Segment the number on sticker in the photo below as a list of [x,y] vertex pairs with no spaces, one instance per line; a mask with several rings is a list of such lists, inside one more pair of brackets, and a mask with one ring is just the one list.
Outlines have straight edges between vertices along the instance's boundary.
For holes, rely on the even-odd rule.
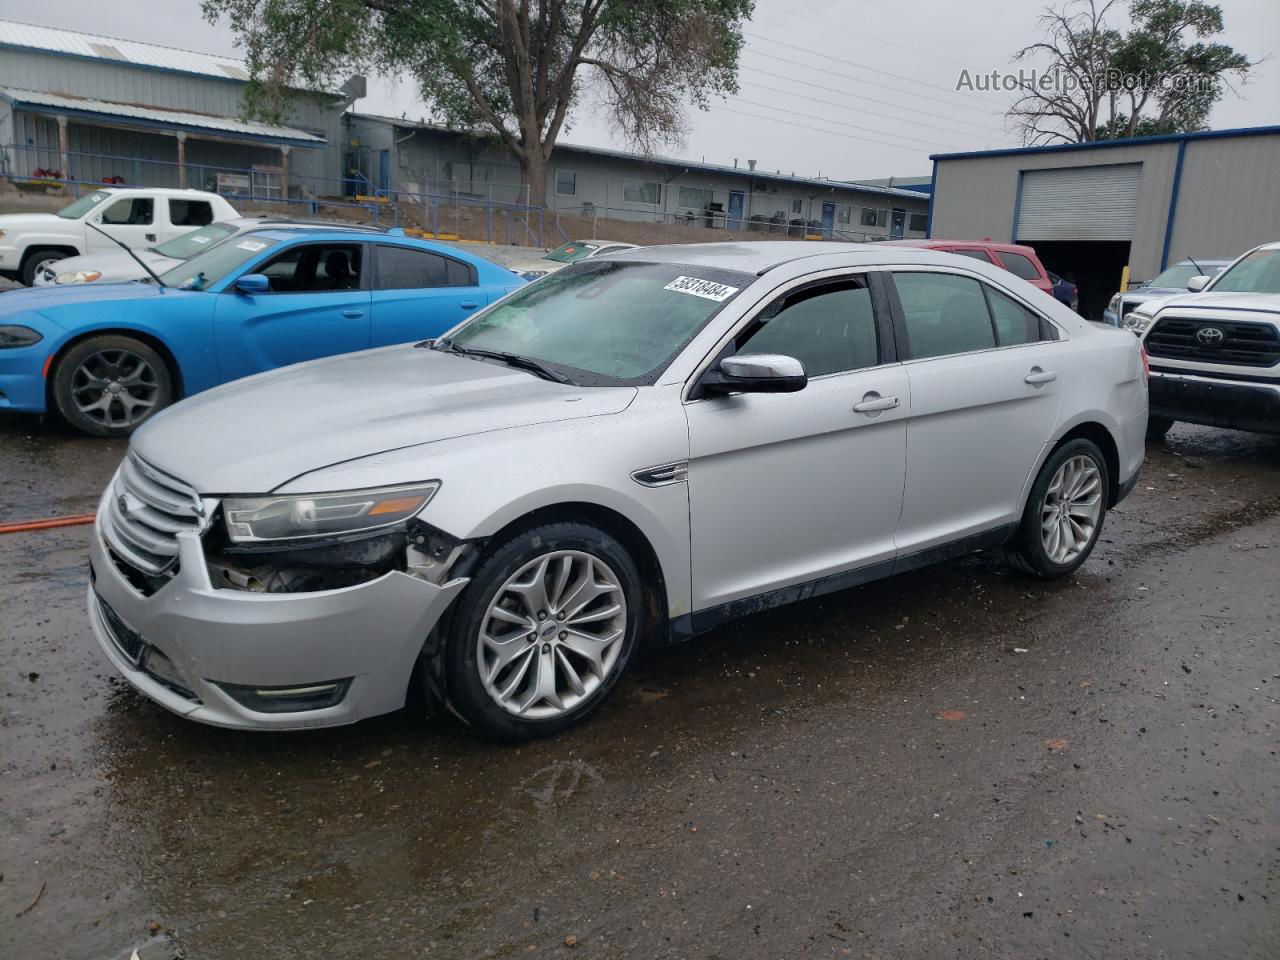
[[739,288],[699,278],[684,276],[679,276],[665,286],[665,290],[691,295],[718,302],[722,302],[738,292]]

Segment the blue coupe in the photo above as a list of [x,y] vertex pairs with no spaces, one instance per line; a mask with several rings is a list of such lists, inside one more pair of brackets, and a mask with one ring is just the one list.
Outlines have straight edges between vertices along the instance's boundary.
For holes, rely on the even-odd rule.
[[475,311],[525,283],[522,277],[456,248],[409,238],[398,231],[379,233],[336,227],[332,230],[283,226],[234,236],[151,280],[109,284],[77,285],[10,292],[0,295],[0,410],[43,412],[53,406],[76,428],[96,436],[124,436],[166,405],[219,384],[287,364],[439,335]]

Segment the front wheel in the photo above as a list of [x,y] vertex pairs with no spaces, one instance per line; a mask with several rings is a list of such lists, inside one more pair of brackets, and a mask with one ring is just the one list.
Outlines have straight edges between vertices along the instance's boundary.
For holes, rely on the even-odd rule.
[[152,347],[131,337],[116,335],[102,335],[88,338],[76,344],[60,358],[53,372],[53,399],[60,413],[71,425],[88,434],[101,437],[124,437],[173,400],[173,378],[166,362]]
[[1108,477],[1106,461],[1100,449],[1092,441],[1080,438],[1062,445],[1045,462],[1031,490],[1020,525],[1008,551],[1012,566],[1040,579],[1055,579],[1071,573],[1087,559],[1100,536],[1106,511]]
[[481,565],[461,598],[451,626],[446,655],[450,703],[467,722],[488,736],[508,740],[523,740],[555,734],[587,717],[607,697],[628,664],[644,626],[644,596],[638,568],[624,546],[606,531],[581,523],[553,523],[522,532],[497,547]]

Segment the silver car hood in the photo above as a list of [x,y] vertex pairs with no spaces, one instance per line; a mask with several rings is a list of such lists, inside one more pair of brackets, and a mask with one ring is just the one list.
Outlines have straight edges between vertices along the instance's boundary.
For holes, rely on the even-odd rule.
[[266,493],[301,475],[335,464],[392,450],[474,434],[564,420],[619,413],[636,397],[636,387],[582,388],[552,382],[501,364],[400,345],[293,365],[226,384],[197,395],[155,416],[134,434],[130,446],[147,461],[207,494]]

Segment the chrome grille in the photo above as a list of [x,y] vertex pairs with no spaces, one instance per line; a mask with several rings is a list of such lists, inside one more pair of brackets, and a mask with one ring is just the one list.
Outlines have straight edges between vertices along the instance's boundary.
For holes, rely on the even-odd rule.
[[[1275,326],[1267,323],[1179,317],[1161,317],[1147,335],[1145,345],[1150,356],[1162,358],[1241,366],[1270,367],[1280,363],[1280,335]],[[1210,343],[1202,342],[1197,335],[1202,328],[1215,328],[1222,335]]]
[[188,485],[148,464],[131,451],[115,474],[102,520],[102,528],[107,544],[119,558],[143,573],[155,576],[169,572],[177,562],[179,551],[177,536],[181,531],[202,531],[205,507],[196,491]]

